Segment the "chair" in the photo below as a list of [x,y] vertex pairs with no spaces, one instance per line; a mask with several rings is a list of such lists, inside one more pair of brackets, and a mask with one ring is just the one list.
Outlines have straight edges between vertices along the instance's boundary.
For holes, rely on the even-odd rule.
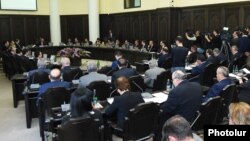
[[213,97],[207,100],[206,102],[202,103],[200,108],[198,112],[197,110],[197,116],[193,122],[192,122],[191,126],[192,130],[197,131],[198,131],[204,128],[203,126],[206,125],[211,125],[215,124],[215,122],[217,115],[218,107],[220,103],[221,97],[219,96],[215,97]]
[[31,78],[32,79],[28,81],[30,81],[30,84],[35,84],[39,83],[40,85],[45,83],[50,82],[49,75],[47,72],[39,71],[37,72],[35,72]]
[[218,66],[223,66],[228,67],[228,61],[227,60],[223,60],[219,62]]
[[102,141],[102,129],[98,124],[97,122],[92,119],[88,117],[88,118],[85,117],[83,118],[70,119],[69,122],[66,123],[58,127],[58,140],[61,141],[73,141],[71,140],[78,141]]
[[96,90],[96,94],[95,95],[98,99],[99,100],[106,100],[108,98],[111,91],[110,89],[110,85],[104,81],[95,81],[91,83],[87,86],[90,90],[94,91],[92,90]]
[[64,72],[62,76],[64,81],[71,82],[73,81],[71,80],[74,80],[79,79],[82,75],[83,77],[83,73],[81,69],[77,67],[78,68],[71,68],[70,71]]
[[152,102],[148,102],[150,103],[143,103],[139,104],[134,108],[130,110],[127,117],[125,117],[125,121],[123,129],[115,128],[115,131],[120,132],[122,137],[124,141],[131,140],[145,140],[150,138],[154,136],[154,133],[157,127],[159,112],[159,106]]
[[168,58],[163,64],[163,68],[167,70],[170,69],[171,69],[172,65],[172,58]]
[[220,94],[221,98],[220,104],[218,108],[219,109],[218,112],[217,116],[216,123],[221,123],[223,121],[224,117],[227,117],[229,112],[229,107],[230,103],[235,102],[239,101],[238,100],[238,96],[236,90],[236,85],[234,84],[230,84],[232,85],[228,85],[222,90]]
[[159,91],[167,90],[166,89],[168,79],[171,80],[171,72],[172,71],[168,70],[166,71],[165,71],[158,75],[156,79],[154,80],[153,89],[152,87],[152,92]]
[[46,117],[52,117],[52,108],[56,107],[60,107],[61,105],[65,103],[69,103],[70,99],[70,90],[66,90],[68,89],[61,87],[57,87],[55,88],[50,88],[42,95],[41,100],[40,98],[38,102],[39,120],[40,134],[43,140],[44,140],[44,133],[45,127],[49,124],[45,124]]
[[145,91],[145,87],[144,80],[142,77],[143,76],[138,75],[137,76],[133,76],[128,79],[131,87],[131,91],[134,92],[141,92]]

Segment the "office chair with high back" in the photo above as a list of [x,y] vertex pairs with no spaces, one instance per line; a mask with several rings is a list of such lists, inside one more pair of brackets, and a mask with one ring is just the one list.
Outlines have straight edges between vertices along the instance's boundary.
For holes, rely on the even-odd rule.
[[163,64],[163,68],[167,70],[170,69],[171,69],[172,65],[172,58],[168,58]]
[[110,84],[109,84],[104,81],[95,81],[91,83],[86,87],[93,91],[95,90],[96,91],[95,95],[98,99],[99,100],[106,100],[109,96],[111,91],[110,86]]
[[230,84],[232,85],[227,85],[221,92],[219,95],[220,95],[221,99],[220,104],[218,108],[219,109],[218,112],[216,122],[217,123],[219,124],[222,123],[225,117],[227,118],[229,111],[229,107],[230,103],[234,102],[238,102],[238,95],[236,89],[236,85],[234,84]]
[[123,139],[124,141],[131,140],[141,141],[144,140],[149,139],[154,136],[154,133],[157,127],[159,112],[159,106],[152,102],[148,102],[150,103],[143,103],[139,104],[134,108],[130,110],[127,117],[125,117],[125,122],[123,128],[124,129],[115,128],[115,132],[119,133]]
[[82,75],[83,77],[83,73],[81,69],[77,67],[78,68],[71,68],[70,71],[64,72],[62,75],[63,80],[68,82],[72,82],[72,80],[76,80],[80,78]]
[[[45,122],[48,116],[49,117],[53,117],[53,115],[52,108],[56,107],[60,107],[61,105],[65,103],[69,103],[70,101],[70,90],[68,90],[62,87],[57,87],[53,88],[49,88],[42,96],[38,103],[39,119],[40,134],[43,140],[44,140],[44,134],[45,128],[49,127],[47,126],[50,124]],[[51,129],[53,133],[54,130],[55,129]],[[48,122],[52,122],[54,121],[50,121]],[[49,129],[45,129],[47,130]]]
[[45,83],[50,82],[49,75],[47,72],[39,71],[37,73],[36,71],[33,75],[32,77],[31,75],[31,80],[29,80],[30,82],[28,83],[33,84],[37,84],[37,83],[41,85]]
[[172,71],[169,70],[165,71],[158,75],[154,82],[152,90],[152,92],[159,91],[167,90],[166,89],[166,88],[168,80],[171,80],[171,72]]
[[102,141],[103,139],[102,132],[102,126],[101,128],[99,124],[98,126],[98,122],[93,119],[89,117],[84,117],[80,118],[70,119],[67,123],[63,124],[58,127],[58,141],[98,141]]
[[145,86],[144,81],[142,77],[143,76],[138,75],[137,76],[133,76],[128,79],[131,87],[131,90],[129,91],[136,92],[141,92],[145,91]]
[[201,106],[198,112],[197,111],[197,116],[193,122],[192,122],[191,126],[192,130],[197,131],[198,131],[204,128],[203,126],[206,125],[211,125],[215,124],[215,122],[217,115],[218,107],[220,103],[221,97],[219,96],[208,99],[206,102],[205,102],[201,104]]

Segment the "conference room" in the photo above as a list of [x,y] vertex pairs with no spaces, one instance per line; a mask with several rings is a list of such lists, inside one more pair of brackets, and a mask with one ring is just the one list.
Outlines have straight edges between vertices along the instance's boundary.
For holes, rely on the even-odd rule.
[[[240,131],[244,129],[249,130],[250,118],[250,24],[250,2],[246,0],[214,0],[206,1],[196,0],[190,1],[178,0],[21,0],[0,0],[0,104],[0,140],[7,141],[21,140],[30,141],[105,141],[136,140],[156,141],[165,140],[206,140],[208,128],[218,129],[235,128]],[[233,126],[230,125],[246,125],[246,128]]]

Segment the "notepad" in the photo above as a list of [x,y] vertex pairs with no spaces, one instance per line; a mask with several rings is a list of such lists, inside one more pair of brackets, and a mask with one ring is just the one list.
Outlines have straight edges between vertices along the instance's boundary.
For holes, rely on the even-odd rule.
[[229,73],[229,77],[231,77],[239,79],[242,78],[232,73]]
[[244,68],[245,69],[241,69],[247,74],[250,74],[250,71],[248,69]]

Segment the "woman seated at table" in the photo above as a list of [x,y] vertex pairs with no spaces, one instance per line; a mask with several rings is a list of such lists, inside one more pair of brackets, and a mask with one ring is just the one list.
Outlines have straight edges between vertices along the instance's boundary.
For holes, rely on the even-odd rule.
[[122,128],[126,117],[130,109],[131,109],[135,107],[140,103],[144,103],[144,101],[140,93],[132,92],[130,92],[130,85],[128,79],[125,77],[119,77],[116,81],[117,86],[117,90],[120,95],[121,96],[118,96],[114,97],[114,101],[113,102],[105,112],[108,117],[115,116],[116,116],[117,120],[117,127]]
[[94,119],[98,119],[99,121],[100,126],[103,122],[102,114],[99,111],[93,110],[92,101],[93,103],[93,92],[86,88],[82,87],[76,90],[71,94],[70,107],[71,113],[69,116],[65,117],[63,122],[65,123],[66,122],[70,119],[69,118],[89,117],[93,118]]

